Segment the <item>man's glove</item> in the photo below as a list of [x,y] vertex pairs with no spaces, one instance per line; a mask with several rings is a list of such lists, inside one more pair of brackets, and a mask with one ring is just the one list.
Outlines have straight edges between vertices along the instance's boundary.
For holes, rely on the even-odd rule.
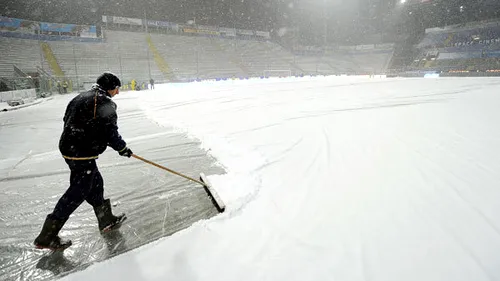
[[127,147],[125,147],[125,148],[120,151],[119,150],[119,155],[130,158],[132,156],[133,152]]

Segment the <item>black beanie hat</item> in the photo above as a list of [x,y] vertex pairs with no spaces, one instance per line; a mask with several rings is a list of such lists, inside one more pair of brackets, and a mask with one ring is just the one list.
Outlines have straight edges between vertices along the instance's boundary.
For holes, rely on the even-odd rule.
[[112,90],[116,89],[117,87],[121,87],[121,82],[117,76],[110,72],[104,72],[104,73],[100,75],[97,79],[96,83],[105,91]]

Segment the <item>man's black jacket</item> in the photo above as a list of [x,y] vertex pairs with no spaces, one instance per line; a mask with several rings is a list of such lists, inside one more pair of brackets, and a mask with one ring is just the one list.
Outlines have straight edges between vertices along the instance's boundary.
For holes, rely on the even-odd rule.
[[106,150],[107,146],[112,147],[115,151],[120,151],[126,148],[126,144],[119,133],[117,123],[116,105],[107,92],[95,85],[90,91],[80,94],[70,101],[66,109],[64,119],[64,129],[59,142],[59,148],[64,158],[75,160],[84,160],[95,159]]

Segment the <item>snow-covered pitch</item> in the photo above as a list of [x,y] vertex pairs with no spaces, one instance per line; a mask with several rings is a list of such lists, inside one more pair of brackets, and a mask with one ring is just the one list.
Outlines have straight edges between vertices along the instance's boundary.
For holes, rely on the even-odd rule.
[[164,126],[173,126],[202,141],[203,145],[229,172],[225,175],[208,177],[227,206],[226,213],[198,223],[176,234],[68,276],[63,280],[213,280],[224,281],[264,280],[421,281],[442,280],[465,281],[500,280],[500,79],[488,78],[393,79],[357,77],[296,78],[192,83],[187,84],[157,85],[157,90],[123,94],[115,100],[119,106],[121,98],[135,98],[149,118]]

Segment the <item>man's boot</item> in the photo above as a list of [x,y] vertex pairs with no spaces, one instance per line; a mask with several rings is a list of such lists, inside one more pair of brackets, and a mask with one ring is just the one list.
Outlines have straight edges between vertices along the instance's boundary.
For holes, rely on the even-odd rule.
[[67,221],[63,221],[55,219],[49,214],[46,219],[42,228],[41,232],[35,240],[34,245],[39,249],[49,249],[55,251],[59,250],[63,250],[67,248],[72,245],[71,240],[63,240],[57,235],[65,223]]
[[126,218],[125,213],[115,217],[112,213],[110,200],[106,199],[101,206],[94,207],[94,211],[98,221],[99,230],[103,233],[119,228],[121,224]]

